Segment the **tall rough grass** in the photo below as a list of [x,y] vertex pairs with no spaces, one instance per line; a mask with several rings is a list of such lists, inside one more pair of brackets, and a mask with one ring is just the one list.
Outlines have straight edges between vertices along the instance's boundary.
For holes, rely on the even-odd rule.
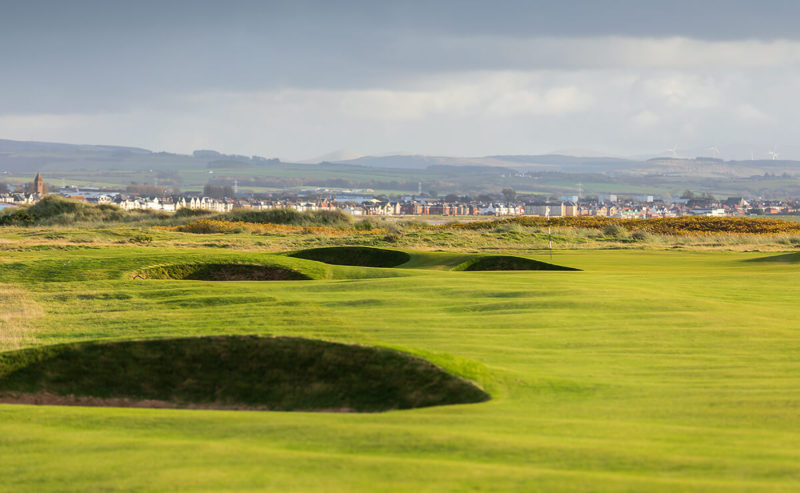
[[352,227],[277,224],[269,223],[257,223],[242,221],[235,221],[211,219],[199,219],[185,224],[174,226],[153,226],[156,230],[175,231],[202,234],[231,233],[246,233],[268,235],[307,234],[327,236],[338,236],[355,234],[370,235],[379,235],[385,233],[385,229],[358,230]]
[[41,226],[66,225],[80,224],[86,226],[108,223],[139,221],[147,219],[163,219],[170,216],[165,213],[150,211],[126,211],[114,205],[107,204],[95,205],[55,195],[49,195],[33,205],[0,215],[0,225]]
[[266,210],[250,210],[234,211],[217,217],[217,219],[230,221],[263,224],[274,224],[300,226],[318,226],[341,227],[350,226],[352,223],[352,218],[344,212],[336,210],[330,211],[312,211],[304,212],[291,209],[270,209]]
[[739,217],[708,217],[694,216],[648,219],[627,219],[604,217],[562,217],[548,218],[533,216],[521,216],[493,221],[484,221],[447,225],[447,227],[456,229],[477,230],[495,229],[504,225],[517,224],[528,227],[566,227],[601,230],[620,228],[628,230],[644,230],[648,232],[658,234],[689,235],[723,233],[734,234],[800,234],[800,222],[788,221],[778,219]]

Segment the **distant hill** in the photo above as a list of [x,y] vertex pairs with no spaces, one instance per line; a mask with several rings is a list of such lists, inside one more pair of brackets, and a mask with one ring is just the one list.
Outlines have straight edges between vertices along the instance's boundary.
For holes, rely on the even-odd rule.
[[549,171],[576,172],[615,172],[635,168],[640,162],[612,157],[582,157],[551,154],[547,155],[501,155],[478,157],[456,157],[419,155],[367,156],[356,159],[338,161],[338,162],[378,168],[424,169],[433,166],[487,166],[522,169],[537,169]]
[[315,163],[294,163],[260,157],[221,153],[213,150],[201,149],[189,154],[157,152],[135,147],[0,140],[0,182],[18,184],[28,182],[39,171],[51,185],[58,182],[122,189],[131,183],[155,185],[183,190],[201,190],[207,184],[238,186],[244,193],[303,187],[364,188],[405,193],[416,190],[421,182],[423,190],[441,193],[471,193],[498,192],[507,186],[517,190],[546,194],[574,194],[579,187],[587,194],[618,193],[681,193],[687,189],[730,195],[757,196],[800,196],[800,161],[782,160],[763,160],[727,161],[714,157],[683,158],[677,157],[631,158],[592,155],[578,156],[554,153],[537,155],[497,155],[470,157],[400,154],[381,156],[363,156],[347,151],[339,151],[323,156]]
[[144,148],[121,146],[99,145],[83,145],[29,141],[19,141],[0,139],[0,153],[21,153],[25,152],[56,153],[95,152],[101,153],[106,152],[123,152],[141,154],[149,154],[153,152]]
[[314,158],[306,159],[299,161],[300,163],[315,164],[323,162],[340,162],[354,160],[363,157],[363,155],[349,150],[338,150]]

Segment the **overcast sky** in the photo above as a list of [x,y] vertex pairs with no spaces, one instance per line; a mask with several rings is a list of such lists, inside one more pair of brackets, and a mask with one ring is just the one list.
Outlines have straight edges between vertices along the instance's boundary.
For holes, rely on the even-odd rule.
[[531,154],[563,149],[588,149],[619,155],[659,152],[677,145],[677,153],[693,155],[716,145],[724,157],[763,157],[774,148],[782,158],[800,158],[800,28],[800,2],[720,0],[448,1],[212,1],[74,1],[0,0],[0,138],[134,146],[185,153],[201,148],[290,159],[309,158],[342,148],[364,154],[403,152],[446,155]]

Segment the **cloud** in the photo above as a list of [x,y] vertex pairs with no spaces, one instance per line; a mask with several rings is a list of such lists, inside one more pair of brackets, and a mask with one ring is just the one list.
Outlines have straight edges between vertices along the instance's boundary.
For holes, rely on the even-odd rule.
[[534,153],[579,146],[623,154],[663,149],[679,142],[682,147],[726,146],[728,142],[747,143],[757,148],[791,142],[797,129],[794,118],[800,107],[793,96],[800,78],[791,68],[759,71],[757,77],[748,71],[728,70],[710,74],[671,70],[590,70],[482,71],[431,75],[397,88],[369,89],[323,89],[283,88],[252,91],[194,91],[163,100],[162,104],[102,113],[15,113],[0,115],[0,135],[6,138],[129,145],[186,153],[198,148],[212,148],[225,152],[295,159],[324,153],[334,148],[349,148],[362,153],[376,154],[398,149],[431,154],[479,155],[503,153]]
[[736,105],[733,111],[737,119],[745,123],[762,124],[771,122],[773,120],[769,116],[752,104],[746,103]]
[[800,82],[800,35],[794,27],[800,5],[730,1],[720,10],[709,3],[681,0],[666,4],[628,0],[609,2],[505,2],[502,8],[480,2],[447,3],[371,2],[245,2],[230,6],[199,0],[188,9],[151,1],[118,7],[98,0],[43,9],[26,5],[0,19],[0,46],[15,47],[0,52],[0,66],[7,67],[0,82],[0,138],[124,144],[186,153],[199,147],[288,158],[322,154],[332,149],[349,148],[366,154],[395,149],[446,154],[532,153],[558,148],[595,147],[623,153],[665,148],[678,141],[723,146],[726,141],[776,144],[793,141],[798,131],[796,89]]

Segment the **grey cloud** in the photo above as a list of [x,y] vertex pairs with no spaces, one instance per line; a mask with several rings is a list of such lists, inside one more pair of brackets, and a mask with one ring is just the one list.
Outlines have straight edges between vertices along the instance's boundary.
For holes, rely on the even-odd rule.
[[[0,130],[15,138],[102,140],[183,151],[194,144],[236,151],[305,157],[344,147],[370,153],[400,148],[423,152],[488,153],[546,151],[555,147],[593,146],[615,150],[672,145],[674,140],[708,139],[721,146],[725,140],[789,141],[796,132],[794,95],[800,62],[799,1],[694,0],[656,1],[628,0],[584,1],[278,1],[77,1],[5,0],[0,15]],[[507,73],[518,73],[532,81],[506,87],[502,81]],[[495,95],[490,98],[471,98],[459,89]],[[297,107],[281,102],[286,93],[300,101]],[[380,119],[382,106],[397,118]],[[462,88],[469,81],[478,81],[475,89]],[[312,139],[318,148],[306,149]]]

